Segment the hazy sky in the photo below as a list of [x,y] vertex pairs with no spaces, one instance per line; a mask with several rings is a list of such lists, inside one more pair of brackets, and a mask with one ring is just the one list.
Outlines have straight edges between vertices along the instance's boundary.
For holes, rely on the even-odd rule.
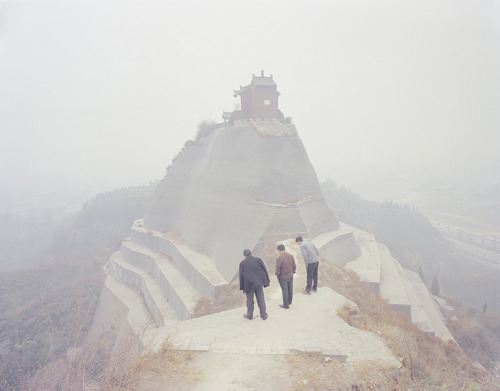
[[0,179],[2,195],[37,190],[65,183],[98,192],[163,178],[166,168],[185,142],[194,136],[201,119],[221,120],[222,111],[231,111],[239,100],[233,97],[233,90],[249,83],[253,73],[273,74],[281,94],[279,104],[286,117],[291,115],[320,179],[330,178],[355,190],[375,185],[380,178],[396,175],[420,181],[427,174],[444,180],[453,176],[477,177],[486,167],[498,174],[500,114],[500,0],[331,1],[103,1],[18,1],[0,0]]

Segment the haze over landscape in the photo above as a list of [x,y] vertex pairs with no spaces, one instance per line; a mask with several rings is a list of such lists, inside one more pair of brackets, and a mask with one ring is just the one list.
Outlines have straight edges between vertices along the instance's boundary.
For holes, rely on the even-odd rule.
[[165,170],[187,139],[193,138],[200,120],[221,121],[222,111],[232,111],[238,101],[232,93],[262,69],[279,84],[281,110],[294,121],[320,180],[330,178],[369,199],[397,199],[390,184],[397,182],[427,187],[465,181],[490,182],[499,177],[498,155],[500,115],[500,3],[496,1],[421,1],[402,4],[396,1],[229,2],[125,1],[4,1],[0,2],[0,156],[1,200],[7,204],[26,195],[75,189],[83,198],[119,187],[144,184],[164,176]]
[[[168,0],[0,0],[0,391],[18,389],[71,390],[217,390],[292,389],[298,391],[323,389],[350,390],[498,390],[500,361],[500,135],[500,0],[423,0],[408,2],[389,0],[234,1]],[[264,290],[268,313],[252,314],[241,291],[242,249],[260,257],[272,280]],[[295,258],[293,300],[285,299],[278,276],[277,243]],[[313,268],[309,266],[298,236],[313,244],[320,256]],[[303,293],[310,271],[318,268],[319,289]]]

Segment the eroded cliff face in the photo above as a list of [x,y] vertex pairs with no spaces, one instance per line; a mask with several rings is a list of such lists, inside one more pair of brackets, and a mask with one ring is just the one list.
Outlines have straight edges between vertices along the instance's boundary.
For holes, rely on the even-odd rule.
[[339,229],[338,218],[324,200],[317,177],[302,143],[293,125],[285,125],[273,119],[263,120],[241,120],[231,127],[220,127],[185,149],[175,161],[158,187],[144,219],[144,227],[155,231],[177,233],[190,248],[211,258],[222,275],[230,281],[236,273],[243,248],[253,249],[262,241],[281,239],[298,235],[312,237]]

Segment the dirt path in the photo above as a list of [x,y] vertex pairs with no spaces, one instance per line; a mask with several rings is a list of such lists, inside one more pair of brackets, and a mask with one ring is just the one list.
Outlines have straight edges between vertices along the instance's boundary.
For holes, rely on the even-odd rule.
[[226,354],[203,353],[197,355],[189,366],[193,368],[194,382],[192,390],[199,391],[238,391],[261,390],[288,390],[292,389],[293,379],[290,375],[290,366],[285,355],[248,355]]

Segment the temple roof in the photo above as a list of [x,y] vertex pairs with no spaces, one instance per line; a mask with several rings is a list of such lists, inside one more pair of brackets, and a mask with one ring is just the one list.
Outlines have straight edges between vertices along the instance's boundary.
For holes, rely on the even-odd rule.
[[264,76],[257,77],[259,76],[253,76],[252,83],[252,84],[259,85],[277,86],[277,85],[274,81],[272,76],[268,77]]
[[234,90],[234,92],[238,95],[247,90],[253,85],[258,86],[266,86],[277,87],[277,85],[273,79],[272,75],[268,76],[264,76],[264,72],[262,70],[261,72],[261,76],[257,76],[253,75],[252,81],[249,85],[245,86],[240,86],[240,90]]

